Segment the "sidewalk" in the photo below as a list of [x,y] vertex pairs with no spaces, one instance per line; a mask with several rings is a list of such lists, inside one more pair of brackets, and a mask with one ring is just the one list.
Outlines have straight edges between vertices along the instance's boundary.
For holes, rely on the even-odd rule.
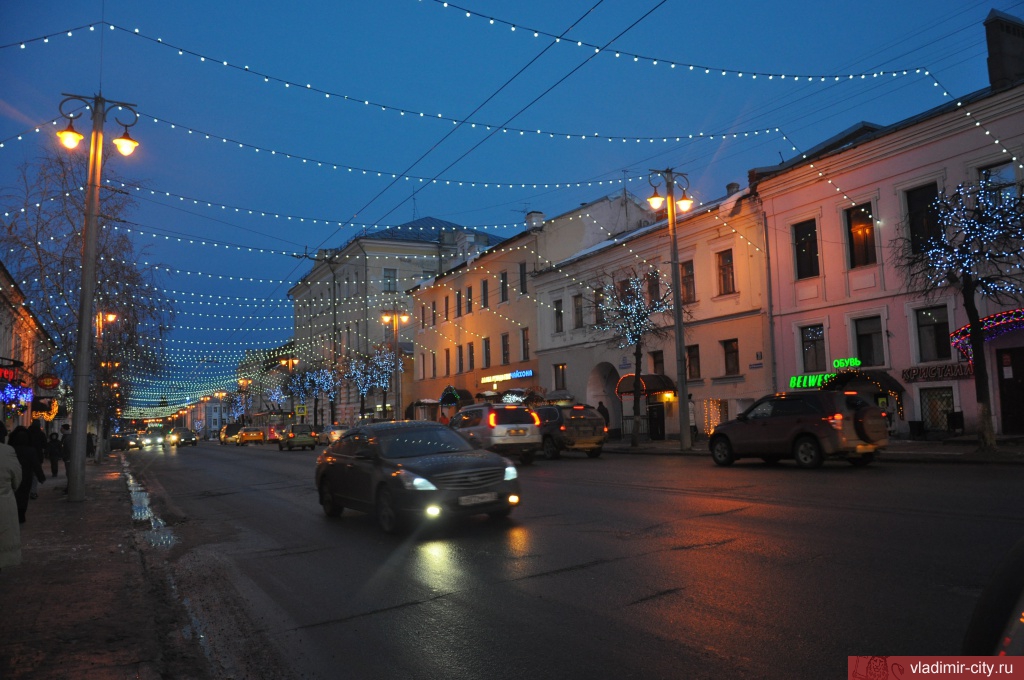
[[[876,457],[877,462],[914,463],[957,463],[961,464],[1024,463],[1024,438],[1012,436],[997,436],[997,449],[996,453],[982,454],[977,452],[978,441],[976,436],[966,435],[939,441],[890,439],[889,445]],[[608,440],[603,448],[604,452],[620,454],[710,456],[707,438],[702,438],[694,443],[691,451],[684,454],[680,452],[680,444],[678,439],[656,441],[641,441],[637,447],[631,447],[628,439]]]
[[86,462],[86,501],[71,504],[61,492],[67,481],[62,463],[59,478],[49,479],[49,462],[43,464],[48,480],[38,488],[38,499],[30,501],[26,523],[21,525],[23,564],[0,571],[0,678],[119,680],[126,679],[157,680],[162,677],[196,677],[182,673],[175,654],[182,631],[176,619],[179,608],[174,602],[160,560],[148,559],[136,541],[131,502],[119,456],[107,456],[102,464]]

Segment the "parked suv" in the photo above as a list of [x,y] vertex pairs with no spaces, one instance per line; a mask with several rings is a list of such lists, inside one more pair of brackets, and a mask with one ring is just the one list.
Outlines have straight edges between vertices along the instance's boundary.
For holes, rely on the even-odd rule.
[[783,458],[793,458],[800,468],[817,468],[828,457],[844,458],[855,466],[865,466],[873,460],[877,451],[888,444],[888,422],[885,411],[855,394],[825,391],[799,391],[773,394],[762,398],[735,419],[716,426],[710,434],[709,446],[713,460],[717,465],[726,466],[741,458],[758,457],[771,464]]
[[570,406],[539,406],[535,410],[541,422],[542,449],[549,459],[558,459],[564,449],[585,451],[590,458],[599,457],[607,437],[607,428],[603,416],[588,405],[577,404]]
[[517,454],[522,465],[530,465],[542,444],[539,425],[540,421],[533,409],[522,405],[483,403],[464,407],[451,418],[449,426],[478,448],[486,449],[496,453]]
[[231,424],[227,424],[222,427],[219,434],[219,441],[221,445],[226,445],[230,443],[238,444],[238,440],[237,436],[242,427],[241,423],[233,423]]
[[288,425],[281,434],[278,443],[279,450],[287,449],[290,451],[296,448],[302,449],[307,447],[311,450],[316,446],[316,439],[311,425],[299,423]]

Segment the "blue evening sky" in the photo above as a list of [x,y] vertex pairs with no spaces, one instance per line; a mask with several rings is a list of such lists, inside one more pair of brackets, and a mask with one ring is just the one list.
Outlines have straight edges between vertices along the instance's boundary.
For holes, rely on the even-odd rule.
[[[0,10],[0,186],[12,185],[18,165],[40,154],[55,130],[31,131],[56,117],[63,91],[133,102],[143,117],[130,132],[141,144],[131,159],[114,158],[118,172],[159,193],[139,193],[139,210],[130,217],[150,260],[177,270],[160,278],[180,311],[169,346],[173,384],[144,389],[144,399],[165,393],[174,405],[233,383],[237,358],[246,347],[268,349],[291,335],[291,309],[286,293],[310,265],[286,254],[336,246],[357,233],[428,216],[512,236],[530,209],[558,215],[625,186],[643,198],[650,194],[646,171],[669,167],[688,173],[696,200],[721,198],[729,181],[746,185],[747,169],[778,163],[863,119],[886,125],[987,85],[983,20],[991,9],[1024,16],[1024,3],[1007,0],[867,0],[851,4],[797,1],[693,3],[676,0],[459,0],[390,0],[289,3],[6,0]],[[121,132],[108,122],[108,137]]]

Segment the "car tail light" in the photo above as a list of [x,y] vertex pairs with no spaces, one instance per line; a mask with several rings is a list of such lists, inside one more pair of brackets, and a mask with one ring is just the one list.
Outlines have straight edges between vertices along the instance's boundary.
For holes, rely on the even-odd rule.
[[566,427],[564,424],[559,427],[560,431],[566,431]]
[[842,430],[843,424],[843,417],[842,413],[836,413],[824,419],[835,429],[838,430]]
[[585,407],[582,405],[575,405],[571,408],[573,408],[573,410],[583,410]]
[[608,432],[608,428],[607,425],[603,427],[604,434]]
[[531,411],[531,413],[534,423],[534,425],[539,426],[541,425],[539,417],[536,412]]
[[288,436],[289,438],[293,438],[295,435],[294,433],[290,432],[289,431]]
[[490,428],[494,428],[496,425],[496,413],[492,412],[491,412],[488,417],[488,424]]

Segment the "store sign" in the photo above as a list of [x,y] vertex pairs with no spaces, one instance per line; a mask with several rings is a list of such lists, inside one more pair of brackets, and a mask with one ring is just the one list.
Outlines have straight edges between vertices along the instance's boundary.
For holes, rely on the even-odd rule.
[[[791,376],[789,382],[790,389],[820,388],[822,384],[836,375],[835,373],[818,373],[820,374],[802,375]],[[838,370],[849,368],[858,368],[862,365],[861,360],[855,357],[835,359],[832,363],[834,368]]]
[[479,383],[494,383],[507,381],[513,379],[517,379],[533,377],[534,373],[532,369],[525,370],[519,370],[508,373],[482,377]]
[[60,378],[53,374],[43,374],[36,379],[36,384],[40,389],[49,390],[56,389],[60,383]]
[[968,378],[974,376],[973,364],[964,362],[931,366],[920,366],[908,368],[902,371],[902,379],[906,382],[951,380]]
[[0,367],[0,379],[4,379],[10,382],[14,382],[18,377],[18,369],[10,367]]

